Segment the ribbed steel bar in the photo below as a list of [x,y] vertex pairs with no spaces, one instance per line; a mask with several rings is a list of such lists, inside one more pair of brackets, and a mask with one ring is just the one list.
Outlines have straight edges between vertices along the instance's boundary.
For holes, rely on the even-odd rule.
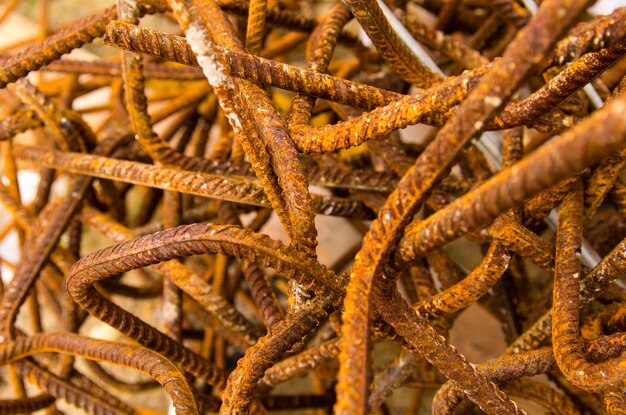
[[[399,387],[411,388],[410,413],[454,414],[477,406],[488,414],[521,414],[532,410],[528,400],[556,414],[622,413],[626,375],[625,348],[626,190],[622,176],[626,163],[625,78],[626,7],[595,16],[585,13],[592,0],[463,0],[350,0],[324,5],[296,0],[120,0],[104,11],[90,10],[66,27],[56,27],[56,8],[40,0],[30,42],[0,39],[0,272],[0,363],[9,368],[9,385],[1,384],[0,413],[61,412],[61,400],[92,414],[147,413],[146,407],[169,413],[259,414],[307,409],[341,414],[396,413]],[[0,12],[0,29],[15,33],[16,14],[31,11],[10,0]],[[479,342],[486,362],[478,365],[458,350],[471,350]],[[481,346],[484,338],[504,338],[499,353]],[[545,373],[555,382],[544,385],[530,377]],[[130,378],[128,368],[150,377]],[[85,366],[77,358],[95,359]]]

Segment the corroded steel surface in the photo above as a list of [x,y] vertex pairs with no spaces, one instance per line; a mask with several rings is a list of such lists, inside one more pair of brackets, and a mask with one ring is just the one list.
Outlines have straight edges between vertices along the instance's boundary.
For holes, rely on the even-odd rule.
[[[515,0],[342,1],[321,5],[305,1],[229,0],[118,0],[116,4],[49,34],[46,1],[41,1],[43,41],[3,50],[0,70],[2,175],[0,201],[9,218],[0,230],[0,239],[15,230],[22,252],[15,264],[0,254],[6,274],[0,288],[0,363],[6,366],[13,397],[0,401],[0,413],[59,412],[58,399],[95,414],[135,414],[143,411],[114,393],[162,388],[177,414],[210,413],[233,414],[304,410],[345,414],[388,413],[391,393],[404,386],[410,388],[409,414],[431,405],[434,414],[466,413],[475,405],[487,414],[523,414],[528,400],[555,414],[625,413],[626,296],[620,279],[626,272],[626,186],[621,176],[626,164],[626,64],[626,8],[605,16],[589,15],[590,0],[543,0],[536,13]],[[480,364],[471,363],[448,339],[458,314],[475,303],[498,320],[509,348],[498,357]],[[86,61],[65,55],[101,37],[121,58]],[[334,234],[334,246],[328,246],[316,220],[321,215],[337,217],[363,239]],[[97,340],[84,333],[89,315],[120,332],[133,342]],[[148,321],[117,303],[121,297],[148,300],[159,318]],[[36,168],[39,178],[34,201],[22,202],[18,174]],[[402,350],[381,367],[371,352],[375,344],[394,341]],[[283,396],[272,389],[303,375],[311,379],[310,389]],[[146,27],[142,17],[151,13],[178,26],[177,34]],[[133,382],[109,371],[104,361],[146,374],[150,379]],[[446,245],[461,238],[481,254],[467,262]],[[85,240],[95,232],[112,241],[108,247],[85,255]],[[108,91],[109,99],[82,108],[75,103],[100,89]],[[320,249],[339,251],[335,264],[320,263]],[[286,244],[266,224],[274,216],[281,225]],[[40,394],[26,393],[24,380],[36,384]],[[403,128],[417,124],[431,125],[427,133]],[[3,21],[19,2],[11,1],[0,16]],[[55,198],[52,188],[64,184],[67,194]],[[530,378],[541,373],[550,376],[550,385]],[[105,113],[104,121],[95,125],[89,114]],[[487,130],[496,142],[478,141]],[[77,366],[77,356],[90,361]]]

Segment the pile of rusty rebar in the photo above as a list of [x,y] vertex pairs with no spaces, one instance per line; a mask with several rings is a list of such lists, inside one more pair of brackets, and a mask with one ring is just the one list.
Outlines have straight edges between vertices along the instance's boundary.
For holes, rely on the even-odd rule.
[[[0,70],[2,175],[0,201],[5,213],[0,238],[15,234],[21,251],[17,262],[1,251],[3,276],[0,309],[0,361],[5,378],[0,413],[74,413],[69,404],[93,414],[139,414],[143,405],[118,395],[162,388],[177,414],[308,412],[346,414],[393,413],[389,396],[402,387],[406,413],[454,413],[521,414],[536,405],[553,414],[626,414],[626,195],[626,93],[626,64],[626,7],[598,17],[587,11],[593,0],[543,0],[537,8],[531,0],[351,0],[318,3],[292,0],[118,0],[116,5],[84,17],[59,30],[49,30],[41,17],[45,39],[4,46]],[[505,352],[482,364],[472,364],[451,344],[449,334],[457,318],[469,305],[478,305],[498,321],[508,346]],[[351,240],[339,230],[327,247],[315,218],[332,216],[361,239]],[[67,54],[102,37],[112,57],[86,60]],[[120,332],[120,337],[101,341],[86,326],[98,321]],[[376,345],[397,344],[396,354],[381,365],[372,351]],[[22,201],[25,172],[37,173],[33,200]],[[143,16],[154,15],[175,28],[171,34],[146,26]],[[94,251],[87,242],[96,234],[107,237],[108,247]],[[332,264],[318,261],[319,247],[338,253]],[[81,107],[75,103],[98,92],[106,98]],[[6,1],[0,19],[5,21],[19,1]],[[134,303],[148,304],[152,315],[138,315]],[[137,380],[120,374],[129,368],[145,374]],[[287,244],[266,223],[279,222]],[[471,251],[470,262],[460,260],[454,249]],[[42,0],[41,11],[54,13],[54,5]],[[299,377],[306,377],[305,387],[289,388]]]

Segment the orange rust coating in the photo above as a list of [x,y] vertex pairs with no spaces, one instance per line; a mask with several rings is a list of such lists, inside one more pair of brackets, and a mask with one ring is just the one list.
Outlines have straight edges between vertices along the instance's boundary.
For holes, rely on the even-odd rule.
[[[626,7],[596,18],[583,13],[593,0],[544,0],[534,16],[516,0],[470,0],[384,1],[398,20],[384,13],[380,0],[340,0],[321,8],[301,0],[125,0],[58,30],[49,0],[39,1],[39,43],[13,42],[1,52],[0,202],[10,218],[0,226],[1,247],[11,245],[14,229],[21,252],[17,262],[0,250],[0,363],[8,364],[11,399],[0,399],[0,413],[55,412],[58,399],[91,413],[137,415],[141,393],[157,387],[172,397],[176,413],[264,414],[274,410],[350,413],[394,412],[397,388],[411,388],[410,412],[429,404],[437,415],[468,411],[475,405],[488,414],[523,414],[528,399],[556,414],[623,412],[625,318],[621,276],[626,273],[626,186],[620,177],[625,164],[626,108],[624,67]],[[479,307],[499,323],[484,335],[503,334],[507,350],[484,364],[475,365],[456,349],[459,328]],[[105,45],[118,47],[120,58],[60,57],[104,35]],[[85,338],[89,315],[125,335],[134,345]],[[140,17],[148,13],[178,23],[180,36],[149,29]],[[300,376],[311,376],[311,388],[286,396],[274,389]],[[107,368],[110,362],[153,375],[151,380],[133,381]],[[397,355],[370,354],[376,344],[392,340],[403,348]],[[114,244],[86,255],[93,231]],[[39,176],[32,202],[25,203],[23,177]],[[417,41],[448,76],[420,61]],[[80,356],[95,358],[84,373],[74,362]],[[16,3],[11,1],[0,18],[3,29]],[[554,382],[540,385],[530,377],[546,373]],[[559,206],[556,244],[549,229]],[[131,392],[137,399],[127,403],[118,391]],[[41,390],[34,396],[23,382],[32,382]],[[135,301],[150,314],[136,313]],[[426,389],[438,390],[428,403]]]

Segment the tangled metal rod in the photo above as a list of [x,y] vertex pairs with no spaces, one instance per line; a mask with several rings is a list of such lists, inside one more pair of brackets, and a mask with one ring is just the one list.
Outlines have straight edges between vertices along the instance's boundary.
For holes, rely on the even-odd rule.
[[[478,408],[488,414],[524,414],[539,406],[553,414],[626,414],[626,295],[621,277],[626,273],[626,99],[626,7],[596,17],[588,12],[592,0],[492,0],[348,0],[331,3],[287,0],[123,0],[59,29],[49,29],[49,2],[41,0],[39,36],[29,42],[4,46],[0,71],[2,180],[0,184],[2,259],[0,318],[0,360],[7,377],[0,413],[71,413],[73,406],[95,414],[141,414],[149,406],[163,414],[168,397],[175,414],[306,412],[341,414],[406,413],[461,414]],[[499,325],[506,344],[483,362],[470,362],[451,340],[459,317],[469,315],[481,306]],[[85,60],[67,54],[102,38],[111,56]],[[161,389],[162,400],[153,403],[127,397]],[[8,26],[19,1],[7,1],[0,22]],[[119,332],[105,340],[97,339],[105,326]],[[396,391],[403,387],[409,397],[400,406]],[[13,236],[20,258],[13,260],[9,241]],[[34,187],[32,200],[24,196],[28,186]],[[36,385],[36,395],[24,382]]]

